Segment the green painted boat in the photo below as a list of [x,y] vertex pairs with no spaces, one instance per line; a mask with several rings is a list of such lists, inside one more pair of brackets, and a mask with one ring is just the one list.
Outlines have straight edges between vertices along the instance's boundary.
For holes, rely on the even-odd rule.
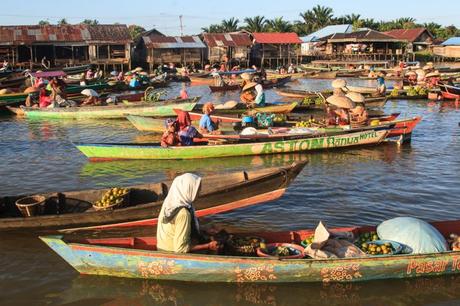
[[[141,237],[131,236],[108,238],[71,238],[65,238],[61,235],[39,237],[43,241],[77,271],[82,274],[102,275],[131,278],[192,282],[223,283],[315,283],[335,283],[358,282],[387,279],[402,279],[460,274],[460,257],[458,251],[449,250],[444,252],[415,254],[410,253],[375,255],[366,254],[358,257],[318,259],[304,258],[301,253],[297,258],[284,258],[276,256],[262,257],[241,256],[228,252],[221,255],[190,253],[179,253],[159,251],[156,246],[156,237],[151,236]],[[299,251],[304,250],[298,245],[316,233],[313,229],[284,232],[236,233],[243,237],[260,237],[268,244],[288,243],[297,245]],[[433,222],[432,225],[446,238],[453,233],[458,233],[460,229],[460,220]],[[333,228],[331,232],[354,237],[377,230],[375,226],[353,226],[355,227]],[[336,290],[347,291],[343,287],[333,286]],[[350,305],[363,305],[355,301]]]
[[80,151],[89,158],[93,160],[130,159],[157,159],[162,160],[183,159],[218,158],[223,157],[260,155],[282,153],[303,152],[307,151],[373,144],[379,143],[385,138],[389,131],[385,130],[371,130],[347,133],[325,136],[312,135],[308,136],[303,135],[293,139],[294,135],[286,135],[286,137],[292,137],[287,140],[283,140],[278,134],[275,141],[269,137],[260,142],[235,143],[198,145],[190,146],[166,147],[161,147],[159,143],[147,144],[135,144],[131,143],[123,144],[110,143],[88,144],[81,143],[75,144]]
[[[83,107],[59,108],[31,108],[25,107],[17,109],[18,110],[22,110],[25,117],[35,119],[119,119],[124,118],[128,115],[139,115],[163,117],[171,116],[175,116],[174,109],[181,109],[185,111],[191,111],[197,103],[198,98],[194,98],[192,99],[174,99],[161,102],[143,103],[138,103],[130,105],[93,106]],[[8,108],[14,112],[15,110],[11,108]]]
[[[152,132],[161,133],[165,131],[165,118],[157,118],[148,116],[134,115],[128,115],[126,118],[130,121],[137,130],[145,132]],[[233,127],[231,123],[221,122],[219,125],[219,130],[226,132],[233,131]],[[193,126],[199,126],[199,121],[192,121]]]

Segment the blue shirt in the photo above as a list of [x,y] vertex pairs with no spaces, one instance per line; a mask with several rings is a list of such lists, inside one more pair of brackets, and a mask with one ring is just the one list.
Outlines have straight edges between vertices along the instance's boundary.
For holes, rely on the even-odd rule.
[[385,81],[383,77],[378,77],[377,80],[378,86],[380,86],[385,85]]
[[208,114],[204,114],[200,120],[199,127],[207,130],[210,132],[215,130],[214,126],[210,117]]
[[132,80],[131,78],[129,85],[131,88],[135,88],[140,86],[140,83],[138,79],[137,78],[133,78]]

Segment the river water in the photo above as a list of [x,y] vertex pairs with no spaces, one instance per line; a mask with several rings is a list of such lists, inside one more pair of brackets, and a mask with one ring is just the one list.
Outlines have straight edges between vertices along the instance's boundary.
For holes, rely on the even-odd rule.
[[[458,176],[460,165],[460,114],[453,104],[422,101],[389,101],[383,110],[387,113],[401,112],[401,117],[420,115],[424,118],[414,131],[411,144],[400,147],[394,144],[386,144],[375,147],[312,153],[307,155],[289,155],[198,161],[122,161],[91,163],[72,146],[72,142],[103,142],[150,141],[158,136],[137,132],[127,121],[119,120],[96,121],[35,121],[0,115],[0,196],[61,190],[74,190],[112,186],[125,186],[159,180],[184,171],[193,171],[205,174],[253,167],[257,168],[284,164],[308,158],[309,163],[283,197],[276,201],[206,218],[201,223],[214,224],[229,230],[279,230],[313,228],[321,219],[329,227],[372,224],[397,216],[414,216],[428,221],[437,220],[460,219],[460,180]],[[442,277],[349,284],[240,285],[226,284],[194,284],[175,282],[165,282],[86,276],[81,276],[39,240],[34,233],[20,231],[0,234],[0,305],[323,305],[460,305],[460,277]],[[236,99],[236,93],[210,95],[207,87],[190,87],[190,95],[203,95],[202,102]],[[319,90],[329,87],[330,81],[302,80],[291,84],[293,88]],[[177,83],[167,90],[170,97],[177,95],[183,85]],[[268,101],[281,99],[274,92],[268,91]],[[373,84],[361,81],[353,84],[368,86]]]

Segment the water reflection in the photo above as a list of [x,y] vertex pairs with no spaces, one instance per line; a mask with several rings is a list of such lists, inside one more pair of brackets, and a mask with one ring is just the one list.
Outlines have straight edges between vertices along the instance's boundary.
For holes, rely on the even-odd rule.
[[143,305],[147,304],[164,305],[211,305],[215,306],[238,305],[322,305],[326,299],[328,305],[424,305],[432,303],[449,303],[458,302],[460,298],[460,276],[415,279],[411,280],[377,281],[366,283],[356,283],[342,284],[338,283],[326,284],[307,283],[301,284],[208,284],[195,283],[192,286],[188,283],[122,279],[115,278],[84,276],[79,276],[73,280],[71,288],[58,296],[63,303],[82,302],[90,300],[95,297],[108,299],[107,305],[124,305],[128,302],[132,305]]

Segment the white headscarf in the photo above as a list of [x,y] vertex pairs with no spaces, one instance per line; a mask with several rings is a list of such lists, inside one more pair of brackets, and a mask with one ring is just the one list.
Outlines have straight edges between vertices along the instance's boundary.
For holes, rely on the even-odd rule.
[[263,86],[261,84],[257,84],[255,87],[256,93],[257,93],[256,97],[256,101],[263,93]]
[[186,208],[191,211],[195,220],[195,224],[198,231],[198,221],[196,218],[192,204],[196,197],[198,193],[199,188],[201,184],[201,177],[194,174],[188,173],[184,174],[176,177],[173,182],[170,188],[167,196],[162,205],[162,209],[164,214],[163,222],[169,222],[176,214],[181,208]]

